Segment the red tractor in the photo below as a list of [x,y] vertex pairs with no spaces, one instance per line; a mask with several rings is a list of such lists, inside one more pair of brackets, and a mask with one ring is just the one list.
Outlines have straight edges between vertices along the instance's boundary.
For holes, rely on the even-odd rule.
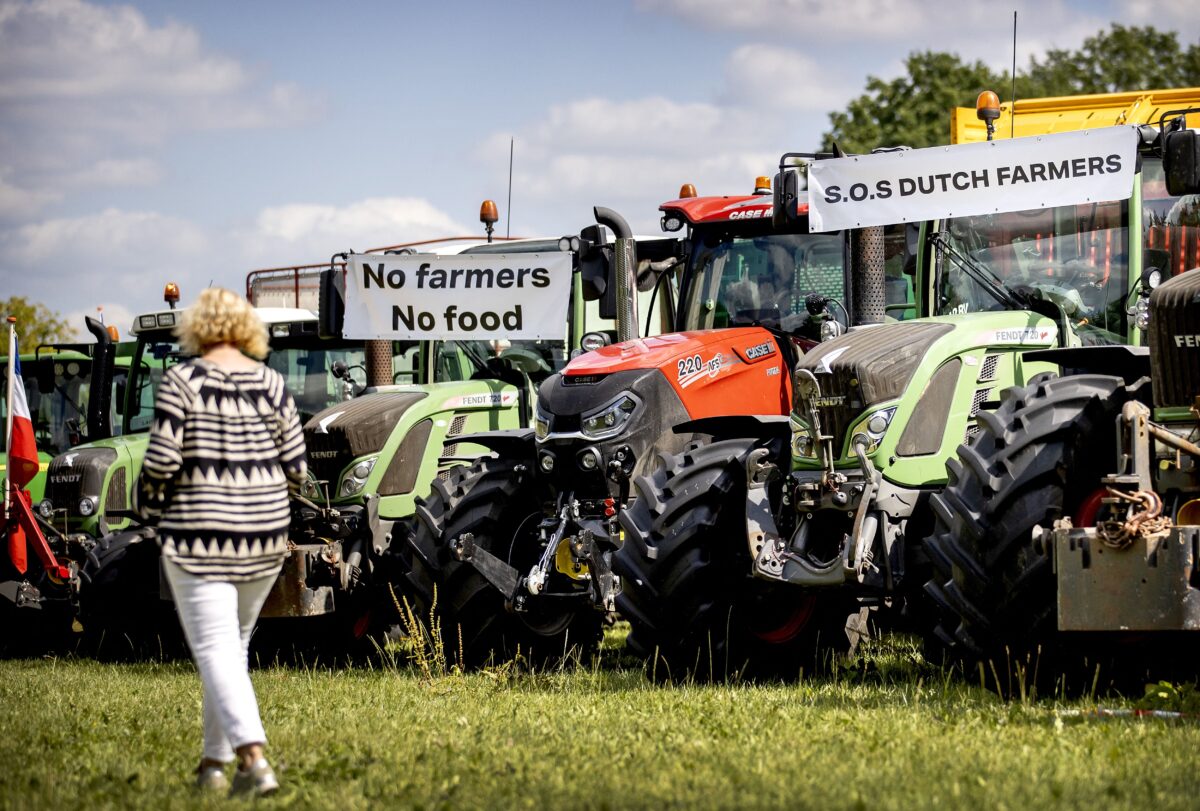
[[[684,233],[669,258],[641,256],[626,224],[615,212],[597,208],[596,218],[616,235],[615,245],[601,248],[612,271],[596,289],[616,298],[619,343],[599,334],[588,336],[596,350],[582,354],[540,386],[532,429],[475,435],[468,440],[489,447],[495,454],[455,470],[418,509],[409,543],[405,591],[422,618],[436,605],[449,659],[470,666],[519,654],[539,663],[557,658],[574,649],[587,655],[599,641],[602,620],[640,607],[619,601],[623,573],[612,565],[622,538],[618,515],[631,498],[631,481],[662,464],[662,456],[706,444],[705,420],[719,417],[727,434],[731,416],[744,415],[748,432],[766,420],[786,422],[792,405],[790,371],[798,355],[823,337],[844,332],[858,308],[846,300],[850,245],[843,233],[809,234],[804,220],[779,228],[772,223],[769,182],[763,177],[754,196],[684,197],[661,205],[663,230]],[[673,312],[674,333],[638,338],[634,289],[640,285]],[[869,312],[857,312],[858,320],[883,320],[883,296]]]

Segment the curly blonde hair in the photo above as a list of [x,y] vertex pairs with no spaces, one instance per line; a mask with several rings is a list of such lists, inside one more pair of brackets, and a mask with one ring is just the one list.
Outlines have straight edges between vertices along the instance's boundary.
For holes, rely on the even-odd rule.
[[269,352],[267,329],[255,311],[245,299],[230,290],[217,287],[210,287],[202,291],[195,302],[183,312],[180,320],[175,329],[175,334],[186,354],[201,355],[210,347],[224,343],[232,344],[249,356],[262,361]]

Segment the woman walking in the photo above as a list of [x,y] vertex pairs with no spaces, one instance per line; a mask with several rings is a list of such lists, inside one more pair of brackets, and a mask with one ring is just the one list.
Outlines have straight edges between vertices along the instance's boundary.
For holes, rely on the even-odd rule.
[[275,581],[286,553],[290,489],[299,488],[307,475],[303,440],[296,407],[280,375],[256,361],[268,353],[267,331],[247,301],[226,289],[208,288],[183,315],[177,333],[183,353],[197,356],[167,370],[160,384],[148,446],[137,490],[139,512],[148,520],[157,517],[164,569],[203,687],[203,756],[197,771],[197,786],[218,791],[229,785],[223,768],[237,756],[238,763],[230,794],[270,794],[279,784],[263,753],[266,738],[248,671],[248,642],[258,614]]

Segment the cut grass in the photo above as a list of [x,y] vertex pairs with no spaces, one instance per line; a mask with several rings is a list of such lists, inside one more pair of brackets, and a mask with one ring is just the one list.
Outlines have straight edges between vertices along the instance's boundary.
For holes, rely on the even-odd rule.
[[[863,660],[829,678],[786,685],[656,686],[641,670],[607,666],[621,652],[611,636],[599,665],[567,672],[528,673],[509,665],[474,674],[426,675],[414,668],[267,667],[253,675],[283,790],[264,805],[285,807],[544,808],[1074,808],[1117,807],[1194,808],[1200,789],[1195,753],[1200,750],[1200,724],[1154,720],[1084,720],[1074,714],[1095,702],[1009,702],[920,664],[913,645],[900,641],[874,644]],[[198,678],[188,662],[118,665],[63,659],[0,662],[0,805],[15,808],[102,806],[189,807],[224,803],[192,794],[189,783],[201,740]]]

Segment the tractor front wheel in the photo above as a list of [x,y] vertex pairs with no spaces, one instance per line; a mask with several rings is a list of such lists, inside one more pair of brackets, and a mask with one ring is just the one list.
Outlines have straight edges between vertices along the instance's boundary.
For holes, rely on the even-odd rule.
[[430,496],[418,504],[409,542],[405,592],[417,621],[440,626],[440,641],[448,662],[470,668],[509,661],[519,656],[532,665],[543,666],[574,656],[586,661],[598,648],[602,616],[588,601],[549,597],[528,599],[528,610],[517,612],[505,606],[505,597],[468,562],[459,561],[449,547],[452,540],[470,532],[477,547],[489,552],[524,574],[541,557],[542,549],[537,531],[543,515],[530,463],[485,457],[470,465],[453,469],[446,480],[436,480]]
[[635,482],[636,496],[621,516],[626,538],[613,567],[623,580],[617,610],[632,625],[627,645],[632,652],[647,659],[656,678],[693,677],[712,681],[739,677],[793,678],[801,673],[824,669],[848,651],[857,635],[847,632],[847,621],[858,605],[841,591],[807,591],[754,578],[745,534],[746,460],[757,444],[752,439],[719,440],[664,459],[663,466]]

